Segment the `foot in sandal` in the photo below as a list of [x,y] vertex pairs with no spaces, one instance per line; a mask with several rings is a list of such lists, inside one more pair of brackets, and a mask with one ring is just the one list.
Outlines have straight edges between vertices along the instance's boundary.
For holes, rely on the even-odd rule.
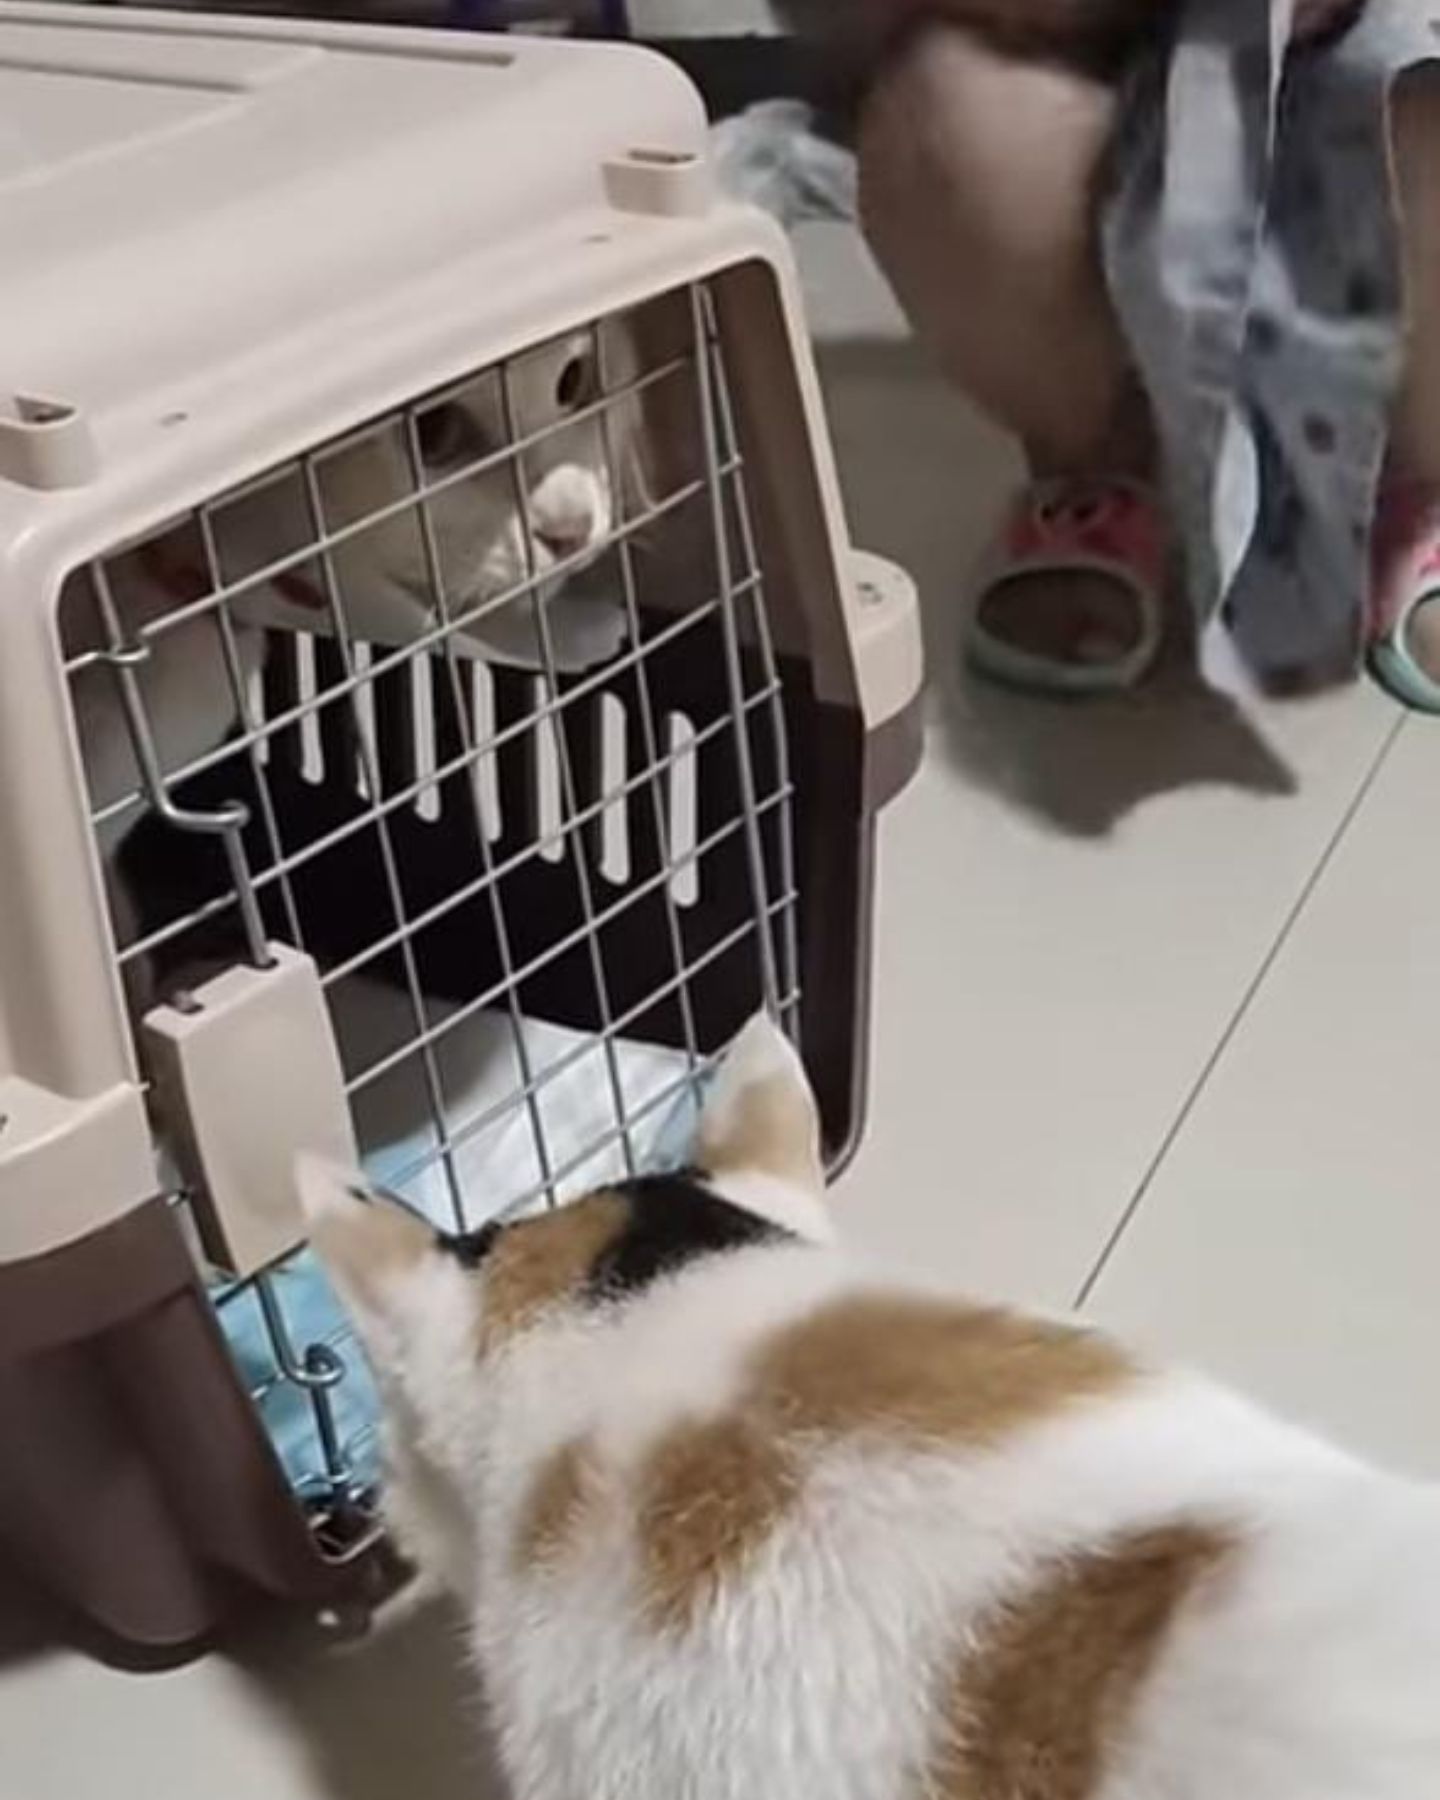
[[1381,495],[1373,536],[1372,593],[1369,625],[1369,667],[1376,681],[1399,702],[1417,711],[1440,716],[1440,490],[1422,483],[1391,484]]
[[1143,680],[1154,664],[1164,637],[1164,605],[1169,559],[1169,536],[1157,497],[1143,485],[1121,479],[1069,480],[1037,483],[1019,496],[1006,518],[980,582],[980,593],[965,641],[968,660],[980,674],[1030,691],[1080,696],[1129,689]]

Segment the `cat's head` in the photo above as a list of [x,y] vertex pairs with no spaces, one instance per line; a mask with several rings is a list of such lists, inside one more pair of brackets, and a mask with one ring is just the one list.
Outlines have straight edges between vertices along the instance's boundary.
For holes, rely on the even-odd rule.
[[[439,489],[429,506],[448,586],[460,600],[491,597],[593,553],[608,540],[620,512],[616,484],[630,438],[624,403],[610,405],[609,441],[601,400],[631,376],[628,334],[618,330],[607,334],[603,356],[597,334],[584,332],[557,339],[513,360],[506,383],[487,375],[417,416],[417,434],[428,483]],[[521,442],[527,445],[511,462],[444,484],[466,468]]]
[[[393,615],[397,602],[433,615],[438,589],[451,616],[472,613],[482,602],[528,591],[547,601],[610,543],[626,505],[645,496],[640,405],[633,388],[640,365],[634,332],[624,320],[559,337],[512,358],[504,370],[489,369],[416,409],[412,424],[390,420],[332,448],[318,465],[318,480],[325,524],[342,535],[331,559],[355,629],[363,636],[367,622]],[[254,506],[237,514],[245,567],[263,563],[304,540],[311,530],[303,505],[297,516],[268,517]],[[466,625],[467,632],[501,655],[539,664],[531,606],[522,598]],[[423,511],[405,503],[419,478],[427,495]],[[343,529],[373,519],[377,522],[348,537]]]
[[483,1475],[487,1452],[487,1404],[503,1361],[544,1334],[559,1347],[623,1317],[622,1308],[699,1262],[768,1244],[829,1239],[817,1112],[799,1058],[778,1029],[762,1016],[736,1038],[707,1093],[697,1135],[694,1167],[680,1174],[619,1183],[554,1210],[459,1236],[445,1234],[352,1172],[306,1159],[298,1180],[312,1241],[355,1325],[382,1392],[388,1472],[387,1506],[398,1537],[415,1558],[452,1585],[465,1585],[475,1478]]

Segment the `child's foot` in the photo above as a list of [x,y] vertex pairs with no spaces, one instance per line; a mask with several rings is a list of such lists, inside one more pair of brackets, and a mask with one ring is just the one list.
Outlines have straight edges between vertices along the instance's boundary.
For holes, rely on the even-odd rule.
[[1007,518],[985,574],[967,639],[967,657],[980,673],[1035,691],[1068,694],[1096,693],[1133,687],[1147,675],[1161,647],[1169,536],[1155,495],[1139,484],[1118,480],[1046,482],[1022,493]]
[[1373,676],[1394,698],[1415,710],[1440,715],[1440,491],[1420,484],[1396,484],[1387,488],[1380,497],[1373,535],[1369,665]]
[[1110,576],[1086,571],[1049,570],[1004,576],[982,596],[976,610],[977,622],[988,637],[998,639],[1046,662],[1101,667],[1119,662],[1133,654],[1140,642],[1141,628],[1133,592]]

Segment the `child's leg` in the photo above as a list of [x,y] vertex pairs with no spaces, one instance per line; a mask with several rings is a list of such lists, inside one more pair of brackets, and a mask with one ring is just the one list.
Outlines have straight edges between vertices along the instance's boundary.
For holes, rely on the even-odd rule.
[[[1404,372],[1392,419],[1388,476],[1396,484],[1417,483],[1440,494],[1440,65],[1430,64],[1410,72],[1398,83],[1392,112],[1392,140],[1397,195],[1402,231],[1407,320]],[[1411,653],[1432,678],[1440,681],[1440,605],[1428,604],[1415,615],[1410,632]]]
[[1398,474],[1440,485],[1440,65],[1430,64],[1408,73],[1398,85],[1393,110],[1394,159],[1403,238],[1408,318],[1405,373],[1393,420],[1391,457]]
[[[981,408],[1020,437],[1036,475],[1145,477],[1151,470],[1148,424],[1105,286],[1096,230],[1096,174],[1111,131],[1115,98],[1107,85],[1055,66],[1012,59],[949,26],[937,25],[917,34],[881,72],[860,119],[861,193],[866,233],[919,337],[949,375]],[[1028,649],[1064,657],[1120,648],[1133,625],[1133,604],[1105,577],[1082,574],[1007,584],[986,626]]]
[[1104,469],[1130,380],[1124,343],[1106,294],[1095,229],[1094,185],[1113,116],[1112,90],[1052,66],[1015,61],[944,25],[917,35],[878,79],[861,118],[861,196],[867,235],[923,343],[976,403],[1019,436],[1046,473]]

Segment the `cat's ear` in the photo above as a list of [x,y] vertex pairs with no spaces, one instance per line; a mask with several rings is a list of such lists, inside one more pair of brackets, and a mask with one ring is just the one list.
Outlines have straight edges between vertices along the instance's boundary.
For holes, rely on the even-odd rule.
[[763,1012],[746,1025],[727,1052],[704,1103],[697,1140],[697,1162],[705,1172],[721,1179],[727,1175],[760,1174],[819,1195],[825,1189],[818,1112],[800,1057],[778,1026]]
[[312,1155],[301,1155],[296,1166],[296,1183],[312,1245],[346,1303],[372,1316],[385,1314],[397,1281],[417,1268],[436,1251],[436,1233],[426,1222],[387,1195],[371,1186],[363,1175]]

